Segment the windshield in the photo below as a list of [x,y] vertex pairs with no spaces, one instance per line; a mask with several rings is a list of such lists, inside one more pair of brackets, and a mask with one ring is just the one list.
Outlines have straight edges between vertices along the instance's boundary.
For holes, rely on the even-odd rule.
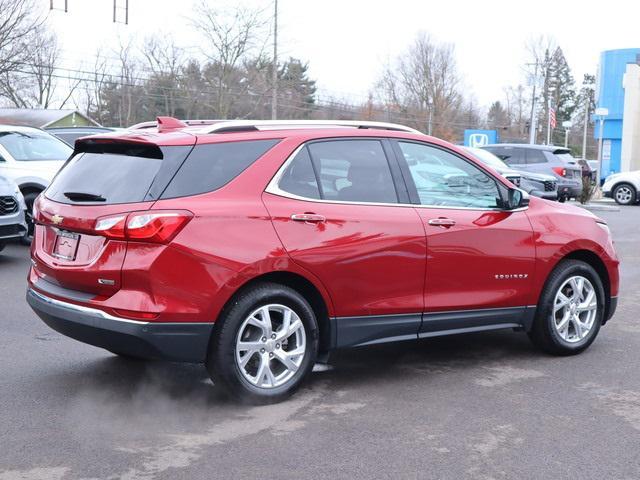
[[67,160],[74,150],[61,140],[46,133],[35,130],[30,132],[16,131],[10,131],[0,132],[0,143],[16,161],[38,161]]
[[467,150],[480,160],[483,163],[494,168],[501,169],[509,169],[509,167],[499,158],[490,152],[479,148],[468,148]]

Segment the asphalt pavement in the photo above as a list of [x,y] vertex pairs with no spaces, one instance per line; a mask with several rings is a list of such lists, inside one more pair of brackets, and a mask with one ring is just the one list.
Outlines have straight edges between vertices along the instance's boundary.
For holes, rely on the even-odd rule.
[[227,400],[209,380],[203,366],[123,360],[107,352],[73,341],[51,330],[30,311],[24,299],[29,261],[27,248],[13,244],[0,254],[0,479],[63,480],[80,479],[302,479],[306,478],[561,479],[640,479],[640,206],[596,213],[609,221],[622,263],[622,285],[618,312],[586,353],[570,358],[551,357],[533,349],[525,334],[508,331],[440,338],[342,352],[332,358],[333,370],[314,374],[307,387],[284,404],[249,408]]

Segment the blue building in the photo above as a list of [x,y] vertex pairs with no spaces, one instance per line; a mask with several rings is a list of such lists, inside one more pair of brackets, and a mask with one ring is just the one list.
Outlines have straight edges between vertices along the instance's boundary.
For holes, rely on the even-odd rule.
[[[606,178],[609,174],[622,171],[622,166],[623,121],[625,109],[625,89],[623,85],[623,80],[629,64],[640,64],[640,47],[627,49],[609,50],[601,53],[599,69],[597,78],[596,101],[598,108],[608,108],[608,114],[604,120],[602,165],[601,172],[602,178]],[[599,126],[596,117],[595,139],[599,140]]]

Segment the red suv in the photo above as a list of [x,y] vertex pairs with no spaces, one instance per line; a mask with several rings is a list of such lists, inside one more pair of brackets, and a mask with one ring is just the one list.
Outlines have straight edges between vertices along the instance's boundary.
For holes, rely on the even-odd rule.
[[526,331],[536,345],[551,353],[565,355],[584,351],[616,309],[619,279],[618,262],[607,224],[584,209],[528,197],[489,167],[477,162],[458,147],[398,125],[361,122],[263,122],[233,121],[191,127],[175,119],[159,118],[158,128],[93,136],[76,141],[75,152],[35,205],[36,226],[27,300],[36,313],[55,331],[123,356],[205,363],[215,383],[252,402],[274,402],[293,392],[314,367],[332,349],[505,328]]

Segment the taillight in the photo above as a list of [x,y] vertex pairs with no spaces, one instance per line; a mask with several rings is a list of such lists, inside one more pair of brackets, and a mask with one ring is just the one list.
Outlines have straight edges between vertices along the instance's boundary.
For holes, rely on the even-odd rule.
[[123,240],[159,243],[169,243],[191,219],[193,215],[190,211],[177,210],[175,211],[156,211],[134,212],[107,216],[98,218],[94,229],[97,234],[110,238]]
[[566,172],[567,174],[566,168],[560,167],[553,167],[554,172],[560,176],[565,177],[566,177]]
[[120,215],[115,215],[98,218],[94,229],[98,234],[109,238],[120,239],[125,239],[125,233],[127,214],[118,214]]

